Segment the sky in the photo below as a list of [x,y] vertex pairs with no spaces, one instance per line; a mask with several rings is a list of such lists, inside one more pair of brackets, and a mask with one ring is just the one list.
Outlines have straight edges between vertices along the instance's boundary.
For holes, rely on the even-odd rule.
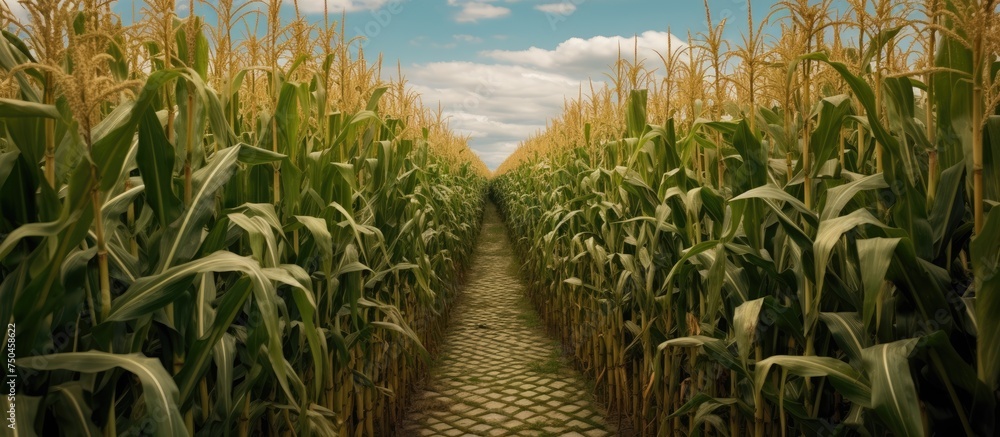
[[[668,27],[685,41],[688,30],[694,35],[708,30],[703,3],[695,0],[329,0],[330,4],[348,8],[347,32],[365,37],[365,52],[381,52],[389,65],[399,61],[411,86],[422,95],[425,105],[435,107],[440,103],[454,130],[470,136],[470,146],[491,169],[495,169],[524,139],[544,128],[547,120],[560,115],[566,98],[576,98],[583,83],[588,90],[590,80],[601,82],[620,52],[631,54],[637,37],[641,57],[648,58],[647,65],[659,63],[658,53],[667,51]],[[709,0],[713,21],[730,16],[726,37],[737,41],[746,26],[746,0]],[[767,15],[773,1],[752,0],[755,17]],[[321,11],[322,0],[309,0]],[[683,44],[680,38],[673,40],[673,48]]]
[[[681,46],[689,33],[696,36],[708,29],[702,0],[298,0],[299,7],[310,21],[322,22],[325,1],[333,20],[339,20],[346,11],[346,33],[351,37],[362,37],[366,55],[370,60],[379,52],[383,54],[387,79],[394,77],[398,61],[411,87],[421,94],[425,106],[436,108],[440,103],[453,130],[470,136],[470,147],[493,170],[526,138],[544,128],[547,120],[560,116],[565,99],[577,97],[582,83],[588,90],[591,79],[599,86],[620,52],[631,54],[636,41],[648,67],[660,64],[658,54],[666,51],[668,38],[674,38],[674,47]],[[735,44],[746,30],[747,0],[707,0],[714,21],[729,18],[724,37]],[[142,0],[118,0],[113,7],[127,24]],[[768,15],[774,1],[751,0],[755,22]],[[283,15],[287,20],[294,15],[292,0],[285,0]],[[177,0],[179,16],[187,16],[187,1]],[[200,15],[212,14],[204,4],[195,8]],[[10,5],[15,0],[0,0]]]

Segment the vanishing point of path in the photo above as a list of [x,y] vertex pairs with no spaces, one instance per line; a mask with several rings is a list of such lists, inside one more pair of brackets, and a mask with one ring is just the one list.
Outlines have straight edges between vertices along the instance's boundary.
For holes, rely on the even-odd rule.
[[449,329],[423,391],[416,396],[401,430],[404,436],[612,436],[602,411],[595,403],[582,376],[567,366],[561,355],[558,343],[547,337],[537,315],[526,300],[506,231],[494,207],[491,203],[487,208],[483,229],[463,293],[452,313]]

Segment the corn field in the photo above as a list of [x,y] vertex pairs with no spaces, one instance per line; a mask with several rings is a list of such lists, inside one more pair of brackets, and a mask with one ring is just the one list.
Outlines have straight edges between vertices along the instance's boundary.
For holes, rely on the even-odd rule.
[[[381,80],[381,60],[370,63],[337,24],[313,25],[301,18],[282,24],[277,13],[282,2],[248,3],[225,0],[212,4],[219,22],[209,24],[196,17],[177,17],[175,0],[154,0],[143,6],[141,20],[125,26],[106,2],[91,0],[35,0],[24,2],[31,20],[18,22],[4,9],[0,47],[0,211],[0,318],[16,327],[17,402],[18,435],[386,435],[403,412],[412,386],[427,368],[427,350],[438,339],[480,224],[488,171],[466,147],[466,138],[450,132],[438,113],[427,111],[401,76],[395,83]],[[232,35],[248,22],[267,30],[238,41]]]
[[1000,390],[1000,211],[993,209],[1000,200],[1000,76],[1000,17],[994,0],[850,0],[848,10],[834,10],[832,1],[784,0],[763,19],[748,11],[748,30],[736,45],[722,38],[726,23],[707,16],[708,29],[679,47],[663,47],[660,60],[623,55],[609,75],[610,83],[566,104],[564,114],[526,142],[500,168],[489,189],[505,217],[530,284],[529,298],[578,364],[596,382],[595,391],[611,411],[638,435],[873,435],[997,435]]
[[667,436],[995,435],[1000,432],[1000,216],[1000,19],[996,0],[783,0],[756,18],[747,2],[747,29],[738,42],[725,39],[727,20],[714,20],[705,0],[707,29],[649,59],[623,53],[603,84],[593,84],[491,174],[439,110],[429,111],[398,69],[395,80],[383,80],[383,59],[367,60],[362,43],[346,36],[343,21],[310,22],[298,11],[283,23],[280,0],[187,2],[187,11],[210,6],[217,22],[177,14],[176,0],[148,0],[128,25],[102,0],[26,0],[27,21],[0,7],[0,318],[8,322],[3,341],[17,361],[4,374],[17,380],[17,398],[0,405],[19,414],[16,435],[289,435],[359,436],[394,435],[445,331],[488,201],[497,203],[520,258],[530,300],[625,434]]

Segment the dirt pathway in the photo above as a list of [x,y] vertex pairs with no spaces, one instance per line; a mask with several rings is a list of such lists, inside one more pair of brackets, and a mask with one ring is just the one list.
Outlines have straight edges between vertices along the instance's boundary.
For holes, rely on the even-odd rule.
[[450,327],[424,390],[416,396],[401,430],[402,436],[460,436],[469,435],[492,436],[508,435],[527,436],[612,436],[602,410],[594,404],[584,378],[569,367],[560,355],[558,344],[547,336],[535,312],[523,297],[523,286],[517,275],[515,257],[495,208],[491,203],[488,207],[479,244],[462,297],[453,311]]

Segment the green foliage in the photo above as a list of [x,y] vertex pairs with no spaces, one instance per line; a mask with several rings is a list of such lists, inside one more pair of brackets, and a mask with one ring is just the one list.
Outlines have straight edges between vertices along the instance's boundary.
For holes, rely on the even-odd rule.
[[[0,99],[0,125],[8,134],[0,142],[0,186],[21,196],[3,200],[0,251],[0,318],[17,325],[18,402],[18,423],[26,434],[50,435],[98,430],[107,434],[345,435],[389,432],[408,391],[426,366],[424,345],[437,339],[464,264],[476,240],[485,199],[485,177],[469,166],[436,154],[426,139],[416,139],[403,123],[379,112],[378,103],[387,88],[375,88],[364,111],[340,115],[345,122],[328,131],[328,108],[310,88],[311,77],[271,71],[282,78],[276,116],[231,117],[222,103],[236,95],[219,95],[206,84],[209,65],[208,42],[200,32],[195,39],[192,67],[160,67],[146,76],[134,100],[102,107],[102,121],[84,135],[94,142],[89,149],[73,124],[75,115],[66,104],[47,105],[36,101],[45,82],[22,81],[22,100]],[[62,150],[76,149],[78,162],[56,162],[71,169],[48,185],[35,132],[47,120],[54,120]],[[0,45],[1,62],[9,72],[19,40],[10,34]],[[187,25],[177,26],[178,59],[187,59]],[[17,72],[45,78],[34,65]],[[239,88],[247,71],[241,71],[233,86]]]
[[[882,88],[888,117],[882,119],[870,82],[821,53],[799,58],[827,64],[854,94],[819,97],[814,130],[792,132],[813,153],[813,168],[803,169],[801,160],[789,160],[790,175],[761,144],[776,142],[773,125],[754,132],[747,120],[691,122],[682,140],[672,141],[664,134],[682,121],[637,127],[647,97],[636,91],[622,106],[627,115],[622,137],[598,147],[609,155],[594,159],[585,146],[527,161],[492,180],[491,196],[500,205],[531,283],[530,297],[596,380],[602,400],[648,434],[703,434],[709,429],[731,435],[843,433],[921,435],[962,430],[974,435],[992,435],[997,428],[996,297],[997,213],[970,245],[972,197],[963,184],[963,163],[942,170],[933,196],[928,196],[927,137],[917,126],[913,81],[887,78]],[[842,140],[847,153],[863,155],[850,132],[862,123],[885,150],[885,172],[875,172],[873,163],[845,166],[836,157]],[[728,167],[723,179],[700,173],[690,147],[722,151]],[[812,184],[812,206],[804,197],[804,183]]]

